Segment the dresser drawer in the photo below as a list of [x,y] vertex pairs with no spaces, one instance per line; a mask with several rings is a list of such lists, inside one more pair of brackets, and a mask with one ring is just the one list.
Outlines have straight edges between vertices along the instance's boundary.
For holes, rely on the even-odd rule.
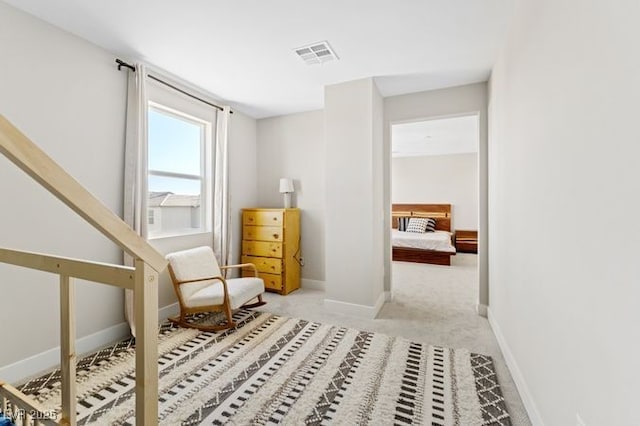
[[243,235],[245,240],[273,241],[279,242],[283,242],[283,229],[280,227],[260,226],[256,226],[245,225],[243,228]]
[[242,254],[245,255],[265,257],[282,258],[283,248],[282,243],[273,242],[255,241],[242,241]]
[[276,226],[281,227],[283,223],[283,211],[243,211],[243,225],[270,226]]
[[252,263],[257,267],[258,272],[276,274],[282,274],[282,260],[275,258],[260,257],[246,256],[242,256],[242,263]]
[[[281,275],[272,274],[266,273],[259,273],[258,275],[264,282],[265,289],[268,289],[280,291],[282,290],[282,279]],[[254,277],[253,272],[247,271],[248,272],[243,272],[243,276]]]
[[477,242],[470,242],[462,241],[458,240],[456,243],[456,250],[462,253],[476,253],[476,255],[478,251],[477,246]]

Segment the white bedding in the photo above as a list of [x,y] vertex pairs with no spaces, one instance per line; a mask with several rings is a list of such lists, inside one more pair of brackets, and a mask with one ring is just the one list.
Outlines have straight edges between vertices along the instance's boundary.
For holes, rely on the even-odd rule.
[[392,246],[397,247],[421,249],[455,253],[456,251],[451,242],[452,233],[445,231],[439,231],[422,233],[402,232],[392,228]]

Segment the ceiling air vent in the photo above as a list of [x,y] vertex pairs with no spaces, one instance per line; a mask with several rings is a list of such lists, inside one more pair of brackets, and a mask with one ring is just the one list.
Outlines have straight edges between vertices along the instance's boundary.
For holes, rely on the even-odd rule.
[[294,49],[297,55],[301,57],[307,65],[320,64],[329,61],[339,59],[327,41],[322,41]]

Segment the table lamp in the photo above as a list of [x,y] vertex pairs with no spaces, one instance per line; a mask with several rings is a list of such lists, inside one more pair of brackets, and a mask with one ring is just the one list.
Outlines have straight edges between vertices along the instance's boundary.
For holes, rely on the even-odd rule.
[[294,191],[293,179],[288,178],[280,178],[279,192],[284,194],[284,208],[291,208],[291,195]]

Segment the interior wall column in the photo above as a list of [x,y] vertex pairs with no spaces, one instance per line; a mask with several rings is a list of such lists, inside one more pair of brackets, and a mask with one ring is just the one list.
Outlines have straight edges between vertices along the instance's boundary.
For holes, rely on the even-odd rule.
[[327,150],[326,161],[327,178],[326,185],[327,194],[326,245],[326,306],[334,310],[365,317],[375,317],[383,302],[385,263],[389,263],[384,257],[383,154],[383,102],[373,79],[369,78],[325,87],[325,134]]

